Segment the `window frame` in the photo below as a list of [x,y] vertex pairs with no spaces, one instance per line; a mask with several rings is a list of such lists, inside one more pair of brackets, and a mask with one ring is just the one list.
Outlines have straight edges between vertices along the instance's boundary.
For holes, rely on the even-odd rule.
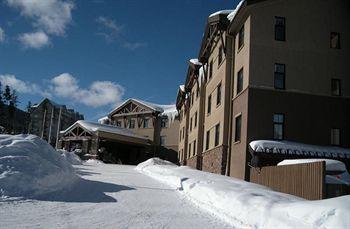
[[[274,30],[275,40],[276,41],[286,41],[286,18],[284,17],[279,16],[275,16]],[[279,20],[282,19],[283,21],[283,25],[279,25],[277,24],[277,20]],[[282,32],[282,38],[280,39],[278,35],[278,32]],[[282,29],[281,31],[278,29]]]
[[218,69],[223,61],[223,45],[221,45],[219,46],[218,55]]
[[[333,49],[341,49],[341,42],[340,33],[338,32],[330,32],[330,48]],[[337,36],[337,42],[336,46],[333,47],[332,41],[333,37],[333,36]]]
[[[243,90],[243,83],[244,77],[243,66],[237,73],[237,82],[236,91],[236,95],[240,94]],[[239,81],[240,79],[240,74],[241,76],[241,81]],[[242,83],[239,83],[240,82]]]
[[[333,78],[331,80],[331,95],[334,96],[340,96],[342,95],[341,84],[341,79]],[[337,82],[339,87],[338,89],[339,91],[338,93],[334,93],[333,86],[337,84],[333,84],[336,82]]]
[[[285,114],[283,113],[274,113],[273,116],[273,139],[279,141],[281,141],[285,139]],[[276,138],[275,135],[275,127],[276,125],[281,126],[282,130],[281,135],[283,136],[280,138]],[[282,122],[278,121],[275,121],[275,115],[281,115],[283,119],[283,121]]]
[[238,33],[238,52],[244,45],[244,32],[245,28],[244,24],[243,24],[240,29]]
[[216,106],[219,106],[221,104],[222,90],[222,83],[220,82],[217,87],[217,91],[216,102]]
[[[136,123],[134,119],[130,119],[129,122],[129,126],[128,124],[129,128],[130,129],[135,129],[135,123]],[[133,124],[133,125],[132,126],[132,124]]]
[[[149,125],[149,120],[151,119],[147,118],[144,118],[143,121],[143,127],[144,129],[149,128],[150,128]],[[147,122],[147,126],[146,124]]]
[[[241,137],[242,125],[242,115],[241,113],[236,116],[235,117],[235,131],[234,142],[236,143],[241,141]],[[239,129],[237,124],[238,123],[238,119],[239,121]]]
[[214,145],[215,147],[219,145],[220,139],[220,123],[218,123],[215,127],[215,141]]
[[210,115],[211,113],[211,106],[212,100],[211,102],[212,98],[212,96],[211,93],[208,97],[207,104],[207,115]]
[[208,83],[210,81],[213,76],[213,61],[212,59],[209,63],[208,79]]
[[205,150],[209,150],[210,144],[210,130],[207,130],[206,135],[206,145]]
[[[331,145],[336,146],[341,146],[341,128],[332,127],[331,130]],[[335,143],[334,138],[336,137],[333,135],[335,130],[336,130],[340,131],[338,133],[339,140],[338,138],[338,143]]]
[[[280,90],[284,90],[286,89],[285,84],[286,86],[285,80],[286,82],[286,65],[281,63],[275,63],[274,66],[274,88]],[[277,77],[279,77],[282,76],[283,81],[283,85],[282,87],[278,87],[276,83],[277,79]],[[283,71],[284,69],[283,73],[281,72],[276,71],[276,66],[283,66]]]

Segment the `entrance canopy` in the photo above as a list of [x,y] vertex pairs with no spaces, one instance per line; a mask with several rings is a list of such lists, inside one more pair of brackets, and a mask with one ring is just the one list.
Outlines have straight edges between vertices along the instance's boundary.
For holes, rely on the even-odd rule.
[[85,138],[89,139],[92,136],[97,136],[98,138],[102,138],[119,142],[122,142],[131,144],[150,145],[150,142],[148,138],[134,134],[133,132],[127,129],[115,126],[95,123],[81,120],[75,123],[64,131],[60,131],[62,135],[63,133],[63,137],[68,137],[72,140],[76,139],[76,140]]

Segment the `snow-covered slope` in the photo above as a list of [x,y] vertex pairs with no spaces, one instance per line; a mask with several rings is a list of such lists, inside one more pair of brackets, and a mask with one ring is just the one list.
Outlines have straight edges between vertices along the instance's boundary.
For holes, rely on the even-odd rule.
[[191,169],[192,168],[182,166],[180,167],[163,161],[159,159],[151,159],[138,165],[135,169],[155,179],[176,188],[190,200],[197,205],[216,215],[236,227],[253,228],[350,228],[350,196],[345,196],[326,200],[316,201],[310,201],[294,196],[273,191],[266,187],[241,180]]
[[69,163],[73,165],[82,165],[82,161],[79,156],[74,153],[75,152],[69,152],[65,150],[58,150],[58,152],[60,152],[62,157]]
[[75,174],[74,170],[70,163],[63,159],[60,154],[52,148],[49,144],[38,137],[33,135],[0,135],[0,200],[12,197],[31,197],[59,190],[75,182],[78,178]]

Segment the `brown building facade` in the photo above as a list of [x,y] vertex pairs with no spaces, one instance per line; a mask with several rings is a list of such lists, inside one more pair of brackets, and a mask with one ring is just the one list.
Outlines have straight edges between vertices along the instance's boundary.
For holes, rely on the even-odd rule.
[[[192,133],[188,132],[187,148],[196,139],[202,139],[202,150],[194,154],[184,147],[179,149],[180,161],[196,168],[248,180],[251,156],[249,152],[249,142],[256,140],[285,140],[317,145],[333,145],[350,148],[350,79],[346,64],[350,58],[350,2],[343,0],[314,0],[306,1],[278,0],[252,1],[246,0],[241,3],[233,13],[226,11],[218,12],[210,16],[207,23],[198,58],[203,72],[202,81],[198,101],[203,101],[204,110],[199,109],[198,120],[202,120],[202,130]],[[197,110],[196,102],[190,107],[194,84],[188,84],[187,76],[185,90],[178,98],[177,110],[187,110],[188,121],[182,119],[180,125],[189,127],[193,113],[190,109]],[[197,154],[200,159],[193,159]]]

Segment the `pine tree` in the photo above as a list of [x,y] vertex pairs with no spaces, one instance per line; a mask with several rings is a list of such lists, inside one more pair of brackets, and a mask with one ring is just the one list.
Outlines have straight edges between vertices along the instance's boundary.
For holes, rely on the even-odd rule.
[[28,101],[27,108],[26,106],[27,112],[30,112],[30,107],[31,109],[32,105],[31,101]]
[[9,105],[11,100],[11,90],[9,86],[7,84],[5,87],[5,91],[3,93],[4,99],[6,104]]

